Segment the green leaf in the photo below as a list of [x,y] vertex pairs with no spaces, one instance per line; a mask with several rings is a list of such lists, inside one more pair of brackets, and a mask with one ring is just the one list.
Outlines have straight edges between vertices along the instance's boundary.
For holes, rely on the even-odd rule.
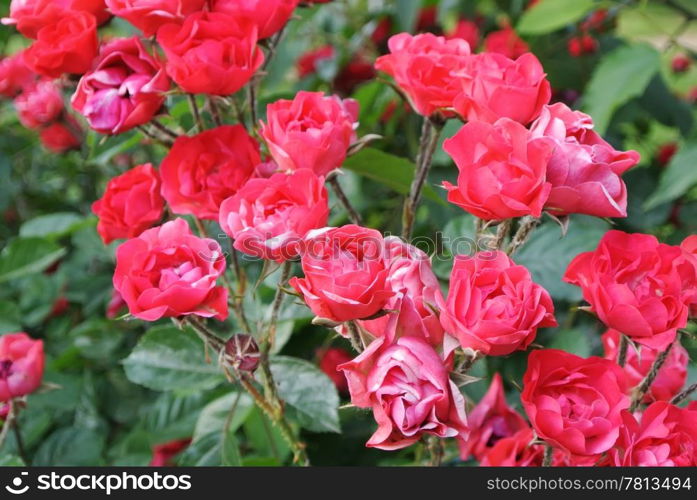
[[541,0],[531,8],[525,11],[517,25],[517,31],[522,34],[538,35],[551,32],[577,21],[594,7],[594,0]]
[[44,440],[37,451],[32,461],[32,465],[43,466],[76,466],[99,465],[101,455],[104,445],[104,436],[100,433],[90,429],[78,427],[65,427],[55,431]]
[[673,157],[662,175],[657,189],[645,203],[644,208],[649,210],[663,203],[674,200],[687,192],[693,185],[697,184],[697,143],[688,143],[681,147]]
[[567,235],[562,238],[561,229],[555,222],[547,222],[533,232],[529,240],[513,258],[516,263],[526,266],[532,274],[534,280],[541,285],[555,298],[574,302],[582,299],[580,288],[563,282],[562,277],[572,259],[580,253],[594,249],[600,239],[608,229],[607,223],[603,220],[585,216],[572,216]]
[[217,385],[223,380],[223,376],[215,363],[207,364],[204,359],[204,351],[202,343],[191,330],[180,330],[172,326],[163,326],[151,329],[142,337],[129,356],[123,360],[124,367],[127,377],[133,382],[155,390],[200,390],[209,389]]
[[278,393],[281,399],[285,401],[292,410],[299,424],[306,429],[316,432],[340,432],[339,418],[338,414],[339,398],[335,385],[328,377],[313,364],[303,360],[284,356],[278,356],[271,359],[271,370],[278,389]]
[[629,5],[617,11],[617,35],[625,39],[654,43],[662,39],[666,41],[671,36],[678,33],[684,18],[679,12],[668,6],[657,3],[641,2],[640,5]]
[[581,357],[587,357],[591,355],[591,345],[588,337],[584,331],[579,329],[558,329],[553,331],[552,336],[552,340],[547,347],[549,348],[558,349],[575,354]]
[[396,7],[395,14],[399,31],[411,32],[414,28],[416,24],[423,0],[395,0]]
[[215,399],[203,408],[197,421],[193,436],[193,441],[197,441],[207,434],[213,432],[218,433],[222,433],[226,427],[228,432],[235,432],[246,420],[254,407],[254,402],[249,394],[235,391]]
[[7,454],[0,456],[0,466],[5,467],[24,467],[25,465],[21,458],[15,455]]
[[[343,167],[367,178],[383,184],[402,194],[408,194],[414,174],[415,168],[414,163],[407,159],[392,155],[373,148],[365,148],[355,155],[347,158],[344,163]],[[443,200],[430,185],[424,185],[423,195],[427,198],[445,204]]]
[[59,259],[66,253],[65,249],[50,241],[39,238],[16,238],[5,247],[0,254],[0,283],[35,273],[41,272]]
[[605,56],[595,69],[589,82],[583,102],[585,111],[593,117],[596,131],[600,134],[604,134],[608,127],[615,111],[621,106],[633,98],[642,95],[655,73],[659,70],[660,60],[658,52],[648,45],[632,45],[619,47]]
[[60,212],[46,215],[34,218],[22,224],[19,234],[22,238],[35,237],[40,237],[50,239],[55,239],[71,233],[81,227],[86,219],[80,214],[69,212]]
[[20,312],[16,304],[8,301],[0,301],[0,334],[20,331],[22,329],[21,324]]

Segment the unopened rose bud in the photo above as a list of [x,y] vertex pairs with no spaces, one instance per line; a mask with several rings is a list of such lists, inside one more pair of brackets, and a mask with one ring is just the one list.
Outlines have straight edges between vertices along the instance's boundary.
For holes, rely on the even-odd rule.
[[226,361],[232,365],[237,370],[245,372],[254,372],[258,366],[260,361],[260,354],[258,345],[252,336],[244,334],[235,334],[232,338],[227,341],[225,345],[225,355]]

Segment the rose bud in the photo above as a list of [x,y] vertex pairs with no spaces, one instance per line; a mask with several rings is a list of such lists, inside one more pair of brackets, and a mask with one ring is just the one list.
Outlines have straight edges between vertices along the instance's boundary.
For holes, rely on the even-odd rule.
[[655,402],[645,409],[643,413],[634,416],[628,411],[623,412],[622,417],[623,424],[617,444],[609,453],[610,463],[614,466],[626,467],[633,466],[656,467],[660,466],[677,467],[697,467],[697,428],[694,424],[697,420],[697,408],[680,408],[665,402]]
[[477,405],[469,412],[468,419],[470,434],[468,440],[462,443],[460,449],[461,460],[466,460],[472,455],[480,462],[500,440],[511,437],[521,430],[528,430],[529,426],[524,418],[507,404],[501,374],[495,373],[487,392]]
[[606,233],[600,241],[596,250],[582,253],[573,259],[566,271],[564,281],[581,287],[584,299],[591,304],[591,310],[606,325],[623,333],[636,342],[656,350],[664,350],[675,338],[678,329],[687,325],[688,304],[694,297],[696,267],[686,260],[680,247],[659,243],[655,236],[643,234],[631,234],[613,230]]
[[678,144],[674,142],[672,142],[661,145],[656,156],[656,159],[660,167],[666,167],[673,157],[678,150]]
[[185,450],[191,444],[191,438],[176,440],[153,446],[152,450],[153,455],[149,466],[158,467],[172,466],[176,465],[174,459],[179,454]]
[[216,285],[216,280],[225,272],[226,262],[219,244],[214,240],[194,236],[185,220],[178,218],[160,226],[144,231],[141,235],[122,244],[116,249],[116,267],[113,278],[113,286],[122,296],[133,316],[148,321],[155,321],[163,317],[175,317],[194,315],[224,320],[228,317],[227,288]]
[[684,73],[691,67],[692,61],[690,57],[683,54],[679,54],[672,59],[671,64],[671,68],[674,73]]
[[530,352],[528,364],[523,380],[524,389],[521,395],[523,406],[537,435],[552,445],[577,455],[595,455],[609,450],[617,440],[621,423],[621,411],[629,407],[630,401],[625,373],[616,363],[598,357],[582,358],[557,349],[545,349]]
[[569,41],[567,47],[569,54],[573,57],[579,57],[585,54],[591,54],[596,52],[598,48],[598,44],[597,40],[588,34],[586,34],[572,38]]
[[8,333],[0,337],[0,401],[5,402],[30,394],[40,387],[42,380],[44,368],[43,341],[31,339],[26,333],[19,333]]
[[457,187],[445,181],[443,185],[448,192],[448,201],[457,205],[467,212],[486,220],[496,220],[531,215],[538,218],[553,186],[546,179],[547,164],[553,153],[553,145],[551,140],[533,137],[525,127],[505,117],[492,125],[482,122],[468,122],[455,135],[444,142],[443,149],[453,158],[459,171]]
[[207,94],[225,96],[235,93],[248,82],[264,61],[263,51],[257,46],[257,28],[250,19],[243,17],[235,17],[220,13],[199,12],[188,16],[181,25],[172,23],[162,26],[157,33],[157,41],[164,50],[167,62],[166,68],[169,75],[184,91],[195,94]]
[[92,204],[92,210],[99,218],[97,230],[105,244],[109,244],[116,239],[136,237],[159,221],[164,213],[164,200],[160,193],[160,179],[158,174],[151,164],[143,164],[135,167],[120,175],[113,178],[108,182],[104,195]]
[[300,0],[211,0],[211,11],[224,13],[236,17],[248,17],[254,22],[257,28],[259,40],[265,39],[273,35],[282,29],[290,18]]
[[201,219],[219,220],[220,204],[227,198],[235,194],[255,172],[255,167],[261,162],[258,144],[241,125],[226,125],[202,132],[192,137],[182,136],[176,139],[170,151],[161,163],[162,193],[174,214],[192,214]]
[[328,197],[323,178],[316,176],[310,169],[302,169],[291,174],[277,173],[269,178],[250,179],[234,195],[223,202],[220,207],[220,225],[224,232],[234,239],[234,247],[245,254],[279,262],[294,258],[299,255],[302,240],[310,230],[325,227],[329,214]]
[[289,282],[303,297],[308,306],[316,316],[338,322],[367,318],[379,312],[394,293],[386,284],[388,273],[385,257],[385,244],[381,233],[375,230],[353,225],[347,225],[337,228],[325,228],[309,232],[304,242],[301,263],[306,278],[293,277]]
[[569,109],[565,104],[559,103],[543,108],[540,116],[531,126],[532,137],[546,137],[554,142],[555,148],[547,167],[547,181],[553,185],[544,208],[558,215],[565,215],[571,213],[580,213],[602,217],[626,217],[627,195],[626,187],[620,176],[639,162],[640,156],[636,151],[617,151],[594,131],[591,117],[583,113]]
[[[654,401],[669,401],[680,392],[687,378],[687,366],[689,362],[689,354],[683,346],[676,342],[673,346],[665,361],[659,370],[657,375],[643,399],[643,403],[650,403]],[[635,348],[630,345],[627,350],[626,360],[623,368],[626,374],[629,385],[635,387],[639,385],[649,372],[659,352],[646,346]],[[604,358],[614,361],[618,360],[618,352],[620,333],[616,330],[609,329],[601,337],[604,350]]]
[[18,31],[28,38],[36,39],[40,29],[57,22],[64,16],[67,11],[81,11],[91,14],[96,18],[97,24],[101,24],[105,22],[111,17],[106,8],[104,0],[11,0],[9,17],[2,19],[2,24],[9,25],[15,25]]
[[267,122],[261,124],[260,132],[267,144],[271,155],[280,168],[287,171],[309,168],[318,175],[325,176],[331,171],[340,167],[345,160],[349,146],[355,141],[358,116],[358,103],[352,99],[343,100],[335,96],[325,96],[320,92],[299,91],[293,100],[279,100],[267,106]]
[[537,328],[557,326],[551,297],[543,287],[533,282],[529,271],[524,267],[516,264],[503,251],[480,252],[472,256],[456,255],[450,279],[450,288],[447,300],[439,304],[441,312],[440,319],[445,331],[457,337],[462,346],[493,356],[507,355],[517,350],[524,350],[535,340]]
[[60,121],[54,122],[40,130],[40,139],[43,146],[50,151],[59,154],[72,150],[79,149],[81,144],[81,139],[75,135],[79,126],[75,120],[71,117],[66,117],[67,124]]
[[255,340],[251,335],[241,334],[236,334],[225,343],[225,359],[235,370],[252,373],[256,370],[260,362],[260,353],[259,348]]
[[351,361],[353,357],[349,352],[344,349],[338,348],[331,348],[318,351],[319,365],[320,369],[330,378],[340,393],[348,393],[348,384],[346,378],[342,372],[337,369],[338,366]]
[[501,54],[511,59],[516,59],[521,56],[530,51],[528,44],[519,37],[513,28],[509,26],[500,30],[489,33],[484,40],[484,52]]
[[532,53],[523,54],[514,61],[499,53],[482,53],[472,56],[467,68],[457,73],[455,79],[461,86],[461,92],[454,102],[454,106],[459,115],[471,121],[482,121],[493,123],[504,116],[522,124],[527,124],[538,116],[543,106],[548,103],[551,97],[551,88],[540,62]]
[[150,121],[165,102],[165,94],[169,89],[170,83],[161,62],[149,54],[137,37],[115,39],[101,47],[99,56],[94,68],[80,79],[77,89],[71,100],[74,109],[84,116],[92,128],[103,134],[119,134]]
[[35,78],[34,74],[26,65],[24,61],[24,50],[3,58],[0,61],[0,95],[10,98],[14,97],[26,87],[31,85]]
[[329,61],[335,57],[335,51],[332,45],[326,45],[306,52],[299,57],[296,64],[296,69],[299,77],[303,78],[316,73],[320,63],[324,61]]
[[106,0],[106,4],[114,15],[124,19],[143,32],[146,37],[154,36],[160,26],[171,23],[181,24],[187,16],[196,12],[202,11],[208,0]]
[[417,113],[427,117],[439,112],[447,116],[461,90],[460,80],[455,74],[465,70],[470,61],[470,45],[463,39],[448,39],[428,33],[413,36],[407,33],[400,33],[390,38],[388,42],[390,53],[378,58],[375,63],[376,69],[392,76],[398,86],[408,98],[411,105]]
[[338,369],[344,371],[348,383],[352,404],[360,408],[371,408],[378,427],[365,446],[388,450],[400,449],[415,443],[425,434],[432,435],[442,438],[453,437],[463,440],[467,438],[468,432],[463,398],[457,386],[449,379],[448,368],[438,353],[423,337],[411,335],[413,330],[412,315],[393,314],[386,336],[373,340],[364,352],[351,361],[340,365]]
[[27,86],[21,94],[15,98],[14,105],[21,123],[28,128],[37,128],[55,121],[60,115],[64,108],[63,99],[60,90],[54,82],[50,80],[42,80],[34,84]]

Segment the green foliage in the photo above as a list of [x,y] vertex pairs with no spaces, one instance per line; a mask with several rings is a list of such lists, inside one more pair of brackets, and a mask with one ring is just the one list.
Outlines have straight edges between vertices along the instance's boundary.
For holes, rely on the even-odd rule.
[[594,0],[541,0],[536,4],[527,10],[521,17],[517,25],[517,31],[522,34],[527,35],[538,35],[551,32],[566,26],[580,19],[594,7]]

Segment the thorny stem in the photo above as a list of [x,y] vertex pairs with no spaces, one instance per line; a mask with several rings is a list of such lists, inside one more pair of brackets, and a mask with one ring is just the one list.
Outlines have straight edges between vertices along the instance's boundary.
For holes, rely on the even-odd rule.
[[243,305],[242,300],[246,287],[244,274],[239,262],[237,251],[231,243],[230,248],[231,261],[232,261],[231,267],[238,285],[236,290],[229,287],[231,292],[233,295],[232,300],[235,313],[246,333],[253,334],[251,326],[246,316]]
[[292,261],[288,260],[283,263],[281,270],[281,275],[280,275],[277,288],[271,308],[271,314],[266,337],[267,351],[270,351],[273,347],[275,341],[278,319],[284,296],[283,288],[289,279],[290,277],[292,266]]
[[336,175],[331,175],[328,179],[329,184],[333,189],[336,195],[340,202],[347,212],[350,220],[353,224],[360,225],[362,221],[359,213],[355,209],[352,205],[345,193],[341,187]]
[[540,220],[531,216],[525,216],[520,220],[518,228],[511,241],[507,249],[507,254],[512,255],[527,241],[533,230],[540,224]]
[[512,219],[504,219],[498,224],[496,234],[494,239],[492,243],[492,247],[498,250],[502,248],[506,238],[508,235],[512,226]]
[[166,139],[155,134],[146,127],[141,125],[136,128],[144,135],[154,141],[159,143],[168,148],[171,148],[173,144],[173,141]]
[[192,94],[188,94],[188,99],[192,115],[193,115],[199,133],[204,131],[205,128],[195,96]]
[[150,123],[157,129],[161,132],[173,139],[176,140],[179,136],[176,132],[167,127],[156,119],[152,119]]
[[362,342],[358,326],[354,320],[345,322],[350,335],[349,339],[354,350],[360,353],[364,350],[363,342]]
[[442,460],[444,455],[444,445],[441,439],[436,436],[429,436],[427,446],[429,451],[430,457],[429,466],[434,467],[438,467],[442,464]]
[[223,125],[219,108],[215,101],[215,97],[209,95],[207,100],[208,106],[209,111],[214,123],[215,123],[216,127],[219,127]]
[[416,162],[416,171],[411,185],[409,194],[405,201],[403,206],[402,227],[402,237],[408,241],[411,237],[415,220],[416,210],[420,201],[423,188],[428,175],[443,123],[434,118],[426,117],[424,120],[422,128],[419,149]]
[[0,447],[3,447],[10,429],[12,429],[15,439],[18,453],[25,465],[30,465],[26,454],[17,419],[18,415],[18,408],[15,400],[12,399],[8,402],[9,406],[9,410],[6,419],[0,432]]
[[627,336],[623,334],[620,334],[620,340],[618,350],[618,354],[617,363],[620,367],[624,367],[626,362],[627,355],[629,343]]
[[552,463],[553,451],[553,449],[549,444],[545,444],[543,460],[542,465],[544,467],[550,467]]
[[630,413],[635,411],[638,407],[654,381],[660,369],[665,362],[673,346],[672,342],[668,347],[657,356],[652,365],[649,371],[640,384],[635,389],[631,404],[629,408]]
[[256,106],[257,108],[256,95],[256,84],[253,79],[253,81],[249,83],[248,89],[249,111],[250,109],[251,125],[252,129],[255,129],[257,125],[257,113]]
[[697,382],[688,387],[683,391],[675,396],[670,402],[671,404],[676,405],[680,403],[689,397],[693,392],[697,391]]

